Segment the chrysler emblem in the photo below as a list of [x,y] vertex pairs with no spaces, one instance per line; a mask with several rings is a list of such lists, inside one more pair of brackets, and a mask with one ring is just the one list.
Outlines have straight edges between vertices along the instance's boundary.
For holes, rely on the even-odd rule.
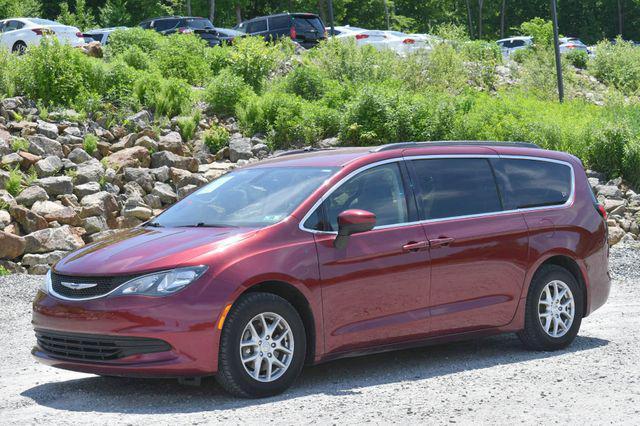
[[65,282],[61,282],[62,285],[68,288],[75,290],[80,290],[90,288],[97,286],[97,283],[79,283]]

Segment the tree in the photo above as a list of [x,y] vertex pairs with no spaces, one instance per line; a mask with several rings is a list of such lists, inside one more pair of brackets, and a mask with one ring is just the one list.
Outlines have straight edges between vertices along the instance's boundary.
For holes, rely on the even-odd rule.
[[482,40],[483,34],[483,12],[484,0],[478,0],[478,38]]
[[77,27],[81,30],[85,30],[93,28],[96,26],[95,19],[92,12],[86,7],[86,0],[76,0],[75,7],[75,11],[73,12],[69,9],[69,4],[65,1],[60,4],[60,13],[57,19],[60,23]]
[[101,24],[106,27],[131,25],[131,16],[128,11],[127,0],[107,0],[104,6],[99,9],[100,11],[99,19]]
[[215,0],[209,0],[209,19],[213,24],[215,17]]
[[502,0],[500,16],[500,38],[504,38],[505,34],[505,24],[506,4],[506,0]]
[[23,16],[40,16],[42,11],[41,3],[37,0],[0,0],[0,19]]

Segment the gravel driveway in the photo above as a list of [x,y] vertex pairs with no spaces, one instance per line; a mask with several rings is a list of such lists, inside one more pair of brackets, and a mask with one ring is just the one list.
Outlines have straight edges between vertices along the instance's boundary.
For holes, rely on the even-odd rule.
[[0,422],[15,424],[51,423],[92,424],[120,423],[191,424],[224,422],[257,424],[274,423],[376,423],[424,421],[430,423],[581,423],[585,424],[640,423],[640,248],[615,247],[612,252],[612,267],[615,280],[608,303],[583,322],[579,336],[569,349],[553,353],[525,352],[514,335],[508,335],[447,345],[415,349],[338,361],[306,369],[296,386],[284,395],[264,400],[239,400],[226,396],[212,379],[206,379],[201,387],[182,386],[171,380],[140,380],[99,377],[53,369],[36,363],[29,354],[34,339],[30,324],[30,303],[40,278],[22,275],[0,278],[0,325],[2,332],[0,383]]

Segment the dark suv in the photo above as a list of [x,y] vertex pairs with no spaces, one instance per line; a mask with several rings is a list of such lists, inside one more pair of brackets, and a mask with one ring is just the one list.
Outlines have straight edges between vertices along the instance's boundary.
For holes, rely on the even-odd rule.
[[320,17],[314,14],[306,13],[285,13],[254,18],[243,22],[234,27],[235,30],[243,32],[249,35],[259,35],[264,36],[265,40],[270,41],[285,37],[289,37],[303,47],[310,48],[318,44],[321,40],[325,40],[327,36],[324,25]]
[[233,171],[204,186],[146,224],[72,252],[52,267],[35,299],[32,317],[38,344],[32,351],[38,360],[56,367],[102,375],[181,377],[215,375],[224,388],[237,396],[268,396],[282,391],[292,384],[305,365],[358,354],[515,331],[526,347],[535,350],[558,350],[572,343],[583,319],[606,302],[609,292],[607,229],[604,209],[595,199],[580,161],[571,155],[522,144],[464,143],[408,143],[369,148],[343,148],[285,155]]
[[168,35],[176,33],[195,33],[207,42],[211,46],[219,45],[224,42],[231,42],[234,38],[225,34],[219,33],[209,19],[200,17],[166,16],[168,17],[161,17],[145,20],[138,25],[145,29],[152,29],[164,35]]

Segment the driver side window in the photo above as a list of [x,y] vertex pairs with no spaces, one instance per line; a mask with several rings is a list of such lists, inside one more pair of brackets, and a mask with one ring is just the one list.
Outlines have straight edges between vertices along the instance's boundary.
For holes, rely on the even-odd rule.
[[[390,225],[408,222],[408,212],[403,183],[398,163],[390,163],[371,168],[358,174],[343,184],[329,196],[309,219],[306,224],[309,228],[325,231],[338,231],[337,216],[345,210],[356,209],[370,211],[376,215],[376,226]],[[327,220],[319,220],[318,216],[323,215]]]

